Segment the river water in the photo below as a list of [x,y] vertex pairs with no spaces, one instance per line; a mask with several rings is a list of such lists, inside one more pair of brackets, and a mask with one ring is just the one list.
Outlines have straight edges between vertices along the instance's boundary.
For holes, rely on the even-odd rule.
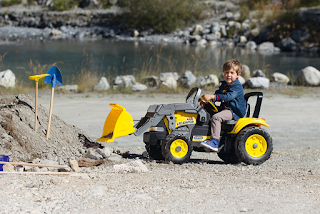
[[[30,71],[36,67],[40,68],[45,65],[49,66],[39,73],[46,73],[48,67],[56,62],[62,73],[64,84],[72,84],[81,72],[88,71],[95,73],[99,76],[106,76],[110,82],[117,75],[131,74],[136,75],[142,72],[145,75],[157,75],[161,72],[167,72],[176,71],[181,75],[185,70],[190,70],[196,75],[207,75],[211,73],[218,74],[221,70],[223,63],[230,58],[238,59],[242,63],[248,65],[252,71],[256,69],[261,69],[268,75],[277,72],[283,73],[293,77],[302,69],[308,66],[312,66],[320,70],[320,55],[315,55],[283,52],[269,55],[263,54],[256,52],[249,53],[245,50],[241,48],[199,47],[181,44],[175,44],[157,45],[145,42],[112,40],[109,39],[90,41],[66,40],[51,40],[43,42],[38,41],[24,43],[19,45],[0,45],[0,54],[5,57],[0,62],[0,70],[10,69],[15,73],[18,80],[23,81],[28,81],[28,76],[34,74]],[[31,61],[34,68],[30,68]]]

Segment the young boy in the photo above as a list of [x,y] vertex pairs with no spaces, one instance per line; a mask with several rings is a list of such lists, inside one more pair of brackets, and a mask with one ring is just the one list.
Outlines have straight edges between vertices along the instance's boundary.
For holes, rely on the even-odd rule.
[[241,63],[234,59],[230,59],[224,63],[223,68],[224,80],[218,90],[213,94],[203,94],[201,104],[202,106],[210,100],[219,101],[221,102],[222,111],[220,111],[212,116],[211,121],[211,139],[203,142],[199,144],[213,151],[218,151],[221,128],[221,123],[225,121],[233,119],[237,120],[245,115],[246,111],[246,100],[244,99],[244,95],[243,88],[238,79],[241,74],[241,70],[242,66]]

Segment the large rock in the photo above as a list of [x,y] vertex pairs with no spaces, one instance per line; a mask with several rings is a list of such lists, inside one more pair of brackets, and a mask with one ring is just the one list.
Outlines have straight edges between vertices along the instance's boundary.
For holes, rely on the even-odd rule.
[[275,48],[273,43],[271,42],[264,42],[260,44],[257,48],[257,50],[261,53],[272,53],[276,50],[274,50]]
[[297,45],[295,41],[292,38],[288,37],[289,38],[285,38],[281,40],[280,46],[281,50],[286,51],[295,51],[297,49]]
[[210,27],[211,34],[212,33],[220,32],[220,24],[218,22],[214,22]]
[[243,64],[242,67],[241,72],[241,76],[246,80],[250,78],[250,68],[246,65]]
[[159,77],[155,76],[147,76],[149,77],[145,77],[142,81],[142,83],[146,84],[149,87],[158,88],[161,82],[160,81]]
[[132,91],[143,91],[147,90],[148,87],[146,85],[139,83],[137,83],[131,87]]
[[255,69],[252,73],[252,76],[255,77],[266,77],[262,70],[258,69],[256,71]]
[[238,79],[241,85],[244,85],[246,81],[242,76],[239,76]]
[[268,89],[269,87],[270,80],[268,78],[262,77],[251,77],[253,78],[249,78],[246,82],[246,85],[248,85],[248,87],[253,88],[257,88]]
[[136,84],[135,77],[132,75],[126,75],[124,76],[117,76],[114,81],[114,85],[122,87],[131,87]]
[[271,77],[271,81],[285,84],[288,84],[290,80],[286,75],[281,73],[276,72],[274,73],[273,73]]
[[245,48],[249,51],[255,51],[257,48],[257,46],[255,42],[254,41],[250,41],[246,43]]
[[173,77],[176,81],[179,79],[179,76],[177,72],[163,72],[165,73],[161,73],[160,76],[160,81],[162,82],[167,81],[165,80],[169,77]]
[[93,86],[93,90],[101,91],[106,90],[107,90],[111,87],[110,86],[108,82],[106,77],[101,77],[101,78],[96,85]]
[[174,89],[178,88],[177,87],[177,82],[174,77],[170,76],[166,79],[166,80],[162,82],[162,84],[169,88]]
[[193,85],[195,84],[196,80],[196,78],[191,71],[187,71],[179,78],[178,82],[183,86],[189,88]]
[[198,77],[196,81],[196,84],[200,86],[200,87],[204,87],[210,85],[214,86],[218,86],[219,84],[219,80],[217,76],[212,74],[210,75],[209,75],[205,77]]
[[0,73],[0,86],[2,86],[6,88],[11,88],[15,87],[15,74],[9,69],[6,70],[1,72]]
[[194,28],[192,34],[193,35],[197,35],[201,33],[202,33],[202,32],[204,29],[202,25],[197,24]]
[[303,69],[299,72],[295,82],[296,85],[309,86],[316,86],[320,85],[320,71],[315,68],[311,66],[309,66]]

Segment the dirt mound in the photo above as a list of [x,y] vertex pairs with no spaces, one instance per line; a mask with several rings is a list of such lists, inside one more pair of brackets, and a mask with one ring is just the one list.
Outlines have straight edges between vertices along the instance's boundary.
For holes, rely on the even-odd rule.
[[66,123],[58,117],[52,114],[50,130],[50,136],[48,140],[46,140],[46,136],[49,113],[43,106],[39,105],[37,112],[37,132],[34,131],[35,107],[34,109],[35,102],[33,98],[27,95],[18,95],[18,96],[0,99],[0,155],[10,155],[10,161],[31,161],[36,158],[52,160],[66,163],[70,158],[74,159],[83,157],[89,147],[99,147],[100,145],[92,140],[83,132],[78,128],[72,125]]

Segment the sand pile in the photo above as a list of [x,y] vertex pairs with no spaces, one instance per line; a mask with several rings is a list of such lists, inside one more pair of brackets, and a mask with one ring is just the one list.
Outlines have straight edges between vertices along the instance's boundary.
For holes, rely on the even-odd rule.
[[49,111],[39,104],[37,114],[37,132],[34,131],[35,107],[35,102],[33,98],[27,95],[18,95],[18,96],[0,99],[0,155],[10,155],[10,161],[31,161],[36,158],[52,160],[66,163],[70,158],[75,159],[83,157],[89,147],[94,147],[98,148],[100,145],[89,138],[85,133],[75,126],[67,124],[57,116],[53,115],[52,116],[50,131],[50,136],[48,140],[46,140],[46,136]]

